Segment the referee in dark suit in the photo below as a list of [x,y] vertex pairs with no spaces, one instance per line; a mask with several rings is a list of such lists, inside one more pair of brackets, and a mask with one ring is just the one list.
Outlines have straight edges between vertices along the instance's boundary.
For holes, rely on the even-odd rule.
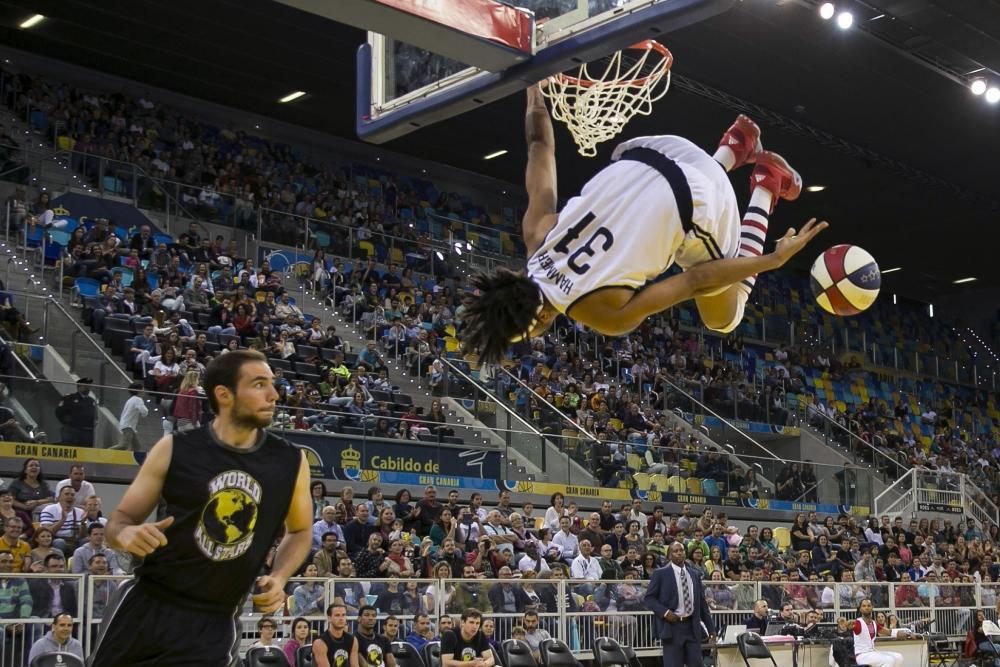
[[706,629],[709,641],[713,641],[717,630],[704,598],[704,592],[700,576],[696,571],[686,566],[684,545],[678,541],[669,546],[669,564],[654,571],[644,597],[644,606],[653,613],[656,632],[663,642],[663,667],[703,667],[701,647]]

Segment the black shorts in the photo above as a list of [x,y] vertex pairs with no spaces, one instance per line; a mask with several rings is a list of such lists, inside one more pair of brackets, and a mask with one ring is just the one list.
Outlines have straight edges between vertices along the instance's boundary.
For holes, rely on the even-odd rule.
[[135,580],[125,582],[116,593],[116,600],[110,605],[101,625],[100,637],[87,662],[88,667],[229,667],[238,663],[239,630],[237,610],[227,613],[201,611],[154,596]]

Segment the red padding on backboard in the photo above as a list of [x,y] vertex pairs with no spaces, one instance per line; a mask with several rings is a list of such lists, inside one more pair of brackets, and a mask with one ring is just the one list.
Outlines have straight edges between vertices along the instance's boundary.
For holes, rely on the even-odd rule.
[[371,0],[375,3],[485,39],[522,51],[527,54],[531,53],[533,19],[530,14],[494,0]]

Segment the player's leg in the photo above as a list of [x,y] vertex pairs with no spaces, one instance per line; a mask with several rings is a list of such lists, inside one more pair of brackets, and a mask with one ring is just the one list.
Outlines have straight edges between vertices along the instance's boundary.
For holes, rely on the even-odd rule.
[[[749,206],[741,224],[740,245],[738,256],[758,256],[763,254],[769,219],[778,198],[791,201],[797,198],[801,192],[802,184],[801,176],[782,158],[773,152],[765,151],[756,156],[756,162],[751,178],[752,193]],[[742,322],[746,302],[755,284],[756,276],[752,276],[718,294],[695,298],[702,322],[710,329],[725,333],[732,331]]]
[[757,155],[763,151],[760,138],[761,130],[748,116],[740,114],[734,122],[722,137],[713,158],[728,172],[749,163],[753,163]]

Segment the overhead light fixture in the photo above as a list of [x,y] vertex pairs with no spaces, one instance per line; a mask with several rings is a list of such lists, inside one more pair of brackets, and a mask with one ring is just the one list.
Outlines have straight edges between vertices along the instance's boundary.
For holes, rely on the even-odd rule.
[[508,150],[504,149],[499,150],[487,155],[482,159],[486,160],[490,160],[508,153]]
[[892,297],[893,305],[897,305],[897,294],[893,292]]
[[43,22],[47,18],[43,15],[39,14],[36,14],[26,19],[19,24],[19,28],[24,29],[29,29]]
[[840,29],[845,30],[849,29],[853,24],[854,18],[852,13],[848,11],[843,11],[837,15],[837,24]]
[[972,282],[976,281],[978,279],[975,277],[968,277],[959,279],[953,281],[953,284],[960,284]]
[[813,193],[820,192],[826,189],[826,186],[820,185],[812,185],[806,187],[806,191]]
[[1000,88],[994,87],[990,87],[985,94],[985,98],[988,103],[993,104],[1000,102]]
[[895,267],[881,271],[881,274],[886,274],[895,272],[900,271],[902,267]]
[[934,309],[933,304],[928,304],[928,309],[929,317],[933,318],[934,316]]
[[822,19],[827,20],[831,19],[835,12],[835,5],[831,2],[825,2],[821,4],[819,9],[819,13]]
[[283,97],[279,99],[279,103],[288,103],[296,100],[306,95],[306,91],[294,91]]
[[985,79],[981,78],[975,78],[970,84],[970,89],[973,94],[978,96],[982,95],[986,92],[987,88],[987,83]]

